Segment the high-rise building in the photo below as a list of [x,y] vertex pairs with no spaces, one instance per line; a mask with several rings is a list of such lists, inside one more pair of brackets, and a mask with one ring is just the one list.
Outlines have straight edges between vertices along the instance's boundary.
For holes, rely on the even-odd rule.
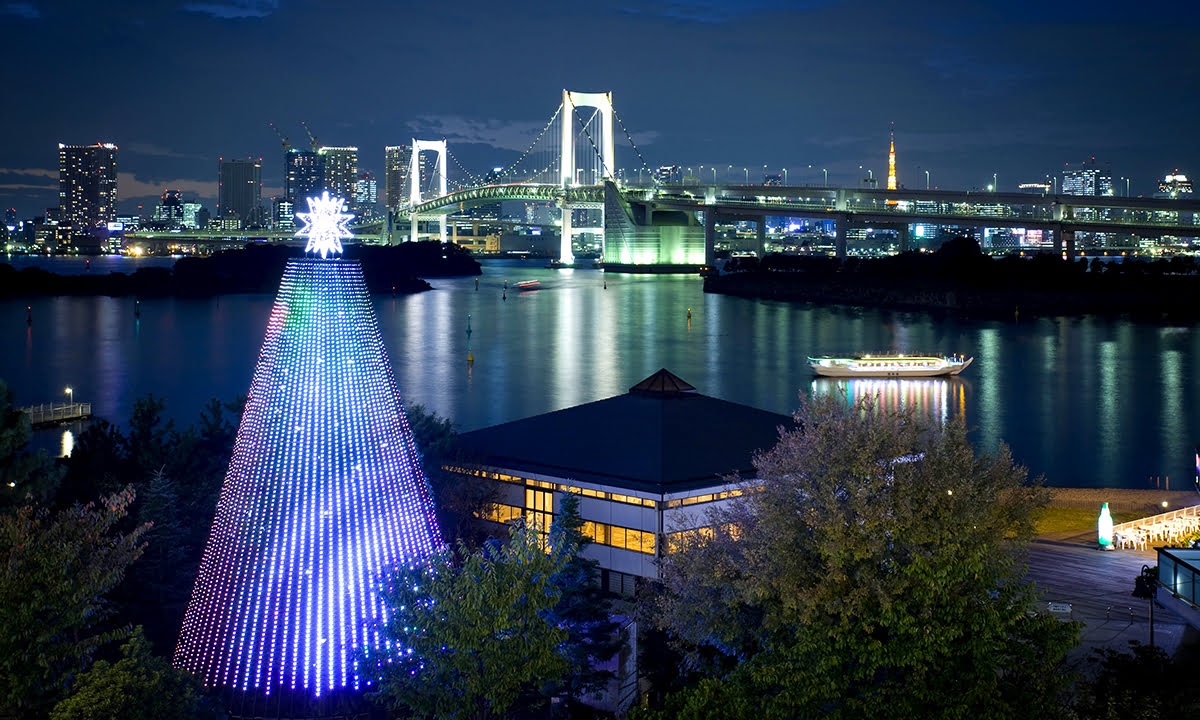
[[1061,192],[1066,195],[1087,196],[1114,196],[1114,189],[1111,170],[1098,167],[1094,157],[1090,161],[1086,161],[1077,166],[1067,166],[1063,173]]
[[188,229],[197,229],[199,226],[197,219],[197,215],[203,206],[199,203],[195,202],[186,202],[182,204],[183,210],[183,214],[181,226]]
[[[411,162],[412,148],[408,145],[385,146],[385,201],[388,212],[394,212],[402,205],[409,201],[410,189],[407,183],[409,168]],[[422,178],[426,175],[426,166],[423,154],[419,159],[419,171]]]
[[219,162],[218,215],[223,218],[238,218],[243,228],[250,227],[261,223],[262,184],[261,175],[262,160],[236,158],[228,160],[221,158]]
[[1167,174],[1159,184],[1155,197],[1162,198],[1180,198],[1191,199],[1193,191],[1192,183],[1186,175],[1181,173],[1176,169],[1173,173]]
[[315,152],[296,150],[292,148],[285,154],[285,199],[295,207],[306,207],[305,198],[319,196],[325,189],[325,157]]
[[356,202],[363,205],[376,205],[378,200],[377,185],[377,179],[369,172],[359,173],[356,184]]
[[168,189],[163,192],[159,203],[155,208],[153,215],[153,222],[160,227],[167,228],[181,227],[184,219],[184,204],[181,197],[181,191]]
[[294,219],[295,205],[290,201],[285,198],[276,198],[274,201],[273,224],[276,229],[284,230],[294,228]]
[[355,200],[357,188],[358,170],[358,149],[354,147],[334,147],[324,146],[318,149],[318,154],[324,158],[324,188],[333,196],[342,198],[348,205]]
[[103,226],[115,219],[117,198],[117,146],[110,143],[98,143],[94,145],[67,145],[59,143],[59,193],[62,222],[71,224],[77,231]]
[[[389,569],[426,558],[442,546],[431,495],[402,403],[359,262],[308,258],[288,261],[256,366],[213,525],[182,626],[173,662],[210,687],[228,688],[254,707],[280,707],[275,697],[322,699],[332,691],[360,688],[362,653],[383,648],[377,627],[388,613],[378,593]],[[310,245],[319,233],[332,232],[335,221],[310,219]]]

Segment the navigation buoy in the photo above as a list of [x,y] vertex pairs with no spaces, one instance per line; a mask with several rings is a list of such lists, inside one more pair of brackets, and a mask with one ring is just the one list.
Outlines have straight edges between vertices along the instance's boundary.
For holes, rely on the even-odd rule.
[[475,290],[478,291],[479,289],[479,279],[477,276],[475,279]]
[[31,306],[27,306],[27,325],[32,325],[32,317]]
[[134,314],[135,318],[140,318],[140,300],[135,299]]
[[467,321],[466,333],[467,337],[467,358],[468,366],[473,365],[474,359],[471,344],[471,337],[472,333],[471,322],[471,314],[467,314]]

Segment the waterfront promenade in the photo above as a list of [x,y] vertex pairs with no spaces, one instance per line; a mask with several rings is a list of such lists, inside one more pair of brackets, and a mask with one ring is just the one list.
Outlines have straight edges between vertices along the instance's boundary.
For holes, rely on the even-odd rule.
[[[1135,579],[1144,565],[1156,566],[1157,558],[1154,548],[1105,551],[1097,550],[1097,533],[1094,527],[1083,530],[1069,530],[1041,534],[1030,547],[1028,577],[1039,585],[1043,600],[1040,610],[1058,617],[1083,622],[1079,646],[1071,653],[1071,659],[1082,665],[1094,659],[1093,651],[1105,647],[1123,651],[1129,650],[1129,641],[1150,642],[1149,601],[1132,596]],[[1200,502],[1197,492],[1162,492],[1151,490],[1080,490],[1056,490],[1052,507],[1095,507],[1098,515],[1100,503],[1107,500],[1116,512],[1136,511],[1137,516],[1152,514],[1165,498],[1172,508]],[[1171,655],[1183,645],[1200,645],[1200,612],[1189,607],[1160,588],[1154,612],[1154,643]]]

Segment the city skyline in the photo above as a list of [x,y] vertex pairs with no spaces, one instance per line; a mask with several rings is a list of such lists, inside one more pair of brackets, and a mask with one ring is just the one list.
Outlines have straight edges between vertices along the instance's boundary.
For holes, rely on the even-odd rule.
[[[474,172],[513,162],[551,115],[562,89],[613,91],[615,109],[651,165],[745,169],[751,181],[788,169],[791,183],[853,184],[869,171],[886,178],[889,123],[896,122],[897,181],[907,187],[937,186],[947,188],[985,188],[995,177],[1005,191],[1094,157],[1135,194],[1151,194],[1166,172],[1197,173],[1200,157],[1189,123],[1198,102],[1182,89],[1196,86],[1194,33],[1200,10],[1096,3],[1046,7],[1008,3],[1002,8],[933,6],[915,12],[877,2],[774,3],[673,2],[632,9],[614,4],[585,12],[536,3],[503,10],[469,2],[453,10],[427,8],[398,24],[400,10],[366,2],[334,12],[296,2],[236,0],[222,4],[156,5],[131,1],[100,10],[78,3],[0,3],[12,40],[0,51],[12,72],[4,86],[20,102],[0,120],[7,143],[0,151],[0,204],[27,218],[57,204],[56,144],[114,143],[121,148],[118,191],[121,212],[152,202],[170,187],[213,207],[217,197],[216,157],[263,157],[263,199],[284,194],[282,148],[267,123],[274,121],[296,146],[306,147],[304,120],[324,145],[359,147],[358,169],[384,178],[384,147],[445,136],[455,157]],[[578,46],[606,49],[563,56],[556,48],[564,33]],[[79,67],[100,36],[112,50]],[[618,150],[617,166],[636,169],[637,158]],[[306,36],[322,52],[299,53],[295,43]],[[70,93],[54,91],[56,77],[76,80]],[[434,41],[438,30],[454,30],[453,41]],[[163,72],[179,77],[175,84],[154,81]]]

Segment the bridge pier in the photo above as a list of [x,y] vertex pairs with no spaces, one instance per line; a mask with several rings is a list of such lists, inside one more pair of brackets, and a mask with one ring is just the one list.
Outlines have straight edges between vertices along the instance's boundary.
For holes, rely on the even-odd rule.
[[1076,249],[1075,232],[1072,230],[1067,230],[1062,232],[1063,239],[1064,251],[1068,258],[1073,260],[1076,255]]
[[564,204],[562,208],[561,217],[561,227],[560,252],[559,263],[569,265],[574,262],[572,243],[572,212],[571,208]]
[[898,250],[900,253],[907,252],[910,248],[910,225],[906,223],[900,225],[898,229]]
[[756,240],[755,249],[756,257],[761,260],[765,256],[766,234],[766,215],[759,217],[756,228]]
[[849,224],[849,218],[845,216],[840,216],[835,219],[835,257],[840,260],[845,259],[847,252],[847,240],[846,235]]
[[715,250],[717,214],[714,208],[710,207],[704,211],[705,218],[704,219],[705,265],[709,267],[713,267],[715,262]]

